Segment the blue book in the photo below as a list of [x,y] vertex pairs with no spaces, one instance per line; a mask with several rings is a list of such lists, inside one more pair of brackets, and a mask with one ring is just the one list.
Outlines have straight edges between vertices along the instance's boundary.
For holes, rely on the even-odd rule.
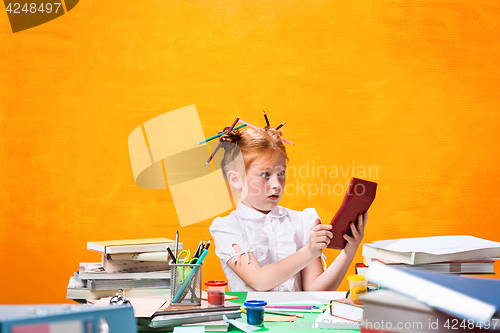
[[459,276],[447,274],[430,272],[386,265],[375,262],[369,268],[366,276],[368,281],[411,297],[429,306],[457,317],[467,320],[471,319],[478,324],[482,324],[486,321],[500,321],[500,280]]
[[14,333],[18,332],[27,333],[84,333],[107,332],[136,333],[137,329],[133,309],[130,305],[123,305],[102,307],[86,305],[0,305],[0,333]]

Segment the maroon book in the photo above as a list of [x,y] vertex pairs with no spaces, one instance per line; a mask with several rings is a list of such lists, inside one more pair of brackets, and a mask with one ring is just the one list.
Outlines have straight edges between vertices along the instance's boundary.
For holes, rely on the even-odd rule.
[[339,209],[329,224],[333,226],[332,230],[333,236],[327,248],[336,249],[343,249],[347,242],[343,237],[344,234],[353,235],[350,227],[350,223],[353,222],[357,225],[357,219],[358,215],[367,211],[375,198],[376,193],[377,183],[356,178],[352,178],[343,201]]

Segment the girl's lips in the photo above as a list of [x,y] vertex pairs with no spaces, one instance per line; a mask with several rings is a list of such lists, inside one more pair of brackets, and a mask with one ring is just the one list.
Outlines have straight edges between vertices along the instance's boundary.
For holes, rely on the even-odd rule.
[[279,196],[277,193],[276,195],[272,195],[268,197],[268,198],[272,200],[276,200],[280,197]]

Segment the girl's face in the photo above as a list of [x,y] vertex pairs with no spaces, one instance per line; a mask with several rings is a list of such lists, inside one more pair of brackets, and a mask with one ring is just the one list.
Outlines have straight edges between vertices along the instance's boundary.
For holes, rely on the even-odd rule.
[[243,191],[247,195],[243,198],[242,203],[263,213],[266,214],[277,206],[281,198],[285,184],[285,180],[286,160],[284,156],[280,155],[271,162],[270,162],[268,158],[261,158],[254,161],[250,166],[246,174],[246,182]]

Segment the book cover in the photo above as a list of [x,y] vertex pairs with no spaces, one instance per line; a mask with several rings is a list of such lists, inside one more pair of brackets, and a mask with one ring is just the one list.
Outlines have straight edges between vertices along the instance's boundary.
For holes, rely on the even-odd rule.
[[357,219],[358,215],[367,211],[375,198],[376,193],[377,183],[372,182],[352,177],[345,196],[341,205],[330,223],[333,227],[331,231],[333,233],[333,237],[330,241],[328,248],[335,249],[342,249],[345,247],[346,241],[343,237],[344,233],[353,236],[350,227],[351,222],[357,223]]
[[437,273],[392,266],[374,262],[370,267],[366,276],[368,281],[413,298],[431,307],[459,318],[470,319],[477,323],[482,323],[496,319],[500,319],[500,280],[484,279]]
[[149,238],[145,239],[133,239],[121,240],[99,241],[95,241],[87,242],[87,249],[108,254],[127,253],[152,252],[165,251],[167,246],[173,248],[175,245],[175,240],[164,238]]
[[380,323],[384,322],[384,328],[390,332],[396,332],[404,330],[406,332],[431,333],[460,331],[458,332],[483,332],[488,329],[495,330],[500,329],[500,323],[492,321],[486,325],[486,323],[480,327],[465,320],[435,309],[413,298],[388,289],[363,294],[361,298],[365,305],[363,327],[381,326]]
[[344,319],[355,321],[361,320],[363,317],[363,312],[364,304],[355,304],[351,298],[332,300],[332,305],[330,308],[330,315],[340,317]]

